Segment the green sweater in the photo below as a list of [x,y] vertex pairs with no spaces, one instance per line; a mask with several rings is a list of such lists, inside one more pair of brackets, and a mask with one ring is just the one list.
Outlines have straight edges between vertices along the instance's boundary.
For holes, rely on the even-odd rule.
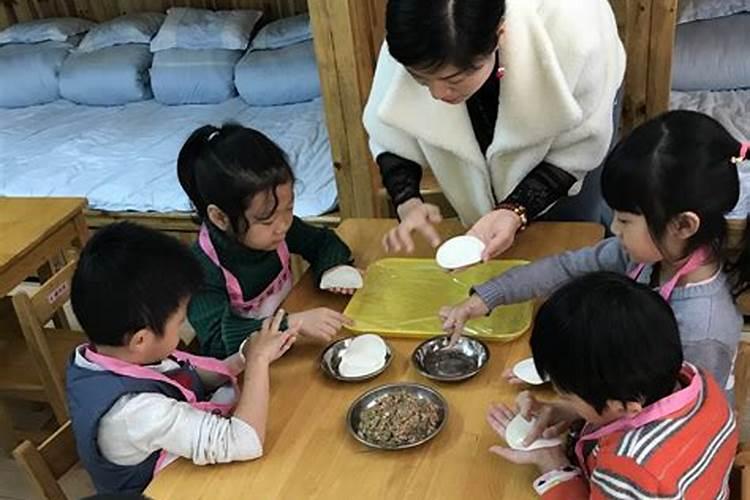
[[[250,334],[260,329],[262,320],[250,319],[235,314],[231,308],[223,274],[196,243],[192,249],[203,269],[204,283],[200,291],[193,296],[188,309],[188,319],[196,332],[203,354],[222,359],[236,352],[244,339]],[[259,251],[250,249],[226,236],[222,231],[208,223],[210,237],[222,265],[238,278],[245,300],[250,300],[262,293],[283,269],[277,251]],[[290,253],[298,254],[308,262],[318,284],[324,272],[339,265],[351,263],[352,257],[349,248],[333,231],[312,226],[295,217],[285,239]]]

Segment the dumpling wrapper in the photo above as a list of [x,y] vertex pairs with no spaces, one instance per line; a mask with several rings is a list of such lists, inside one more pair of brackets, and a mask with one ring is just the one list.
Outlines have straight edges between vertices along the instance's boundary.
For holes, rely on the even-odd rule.
[[541,385],[547,382],[548,380],[543,379],[539,374],[536,369],[533,358],[527,358],[517,363],[513,368],[513,374],[518,378],[531,385]]
[[371,334],[366,334],[354,338],[347,349],[341,354],[341,361],[339,365],[339,373],[346,377],[361,377],[380,370],[384,365],[386,360],[387,350],[385,342],[379,336]]
[[353,289],[359,289],[363,287],[363,281],[361,273],[353,267],[349,266],[340,266],[326,272],[322,277],[320,285],[320,289],[325,290],[336,288]]
[[436,256],[436,261],[441,268],[450,270],[464,268],[478,263],[482,261],[482,254],[485,248],[485,244],[479,239],[473,236],[463,235],[448,240],[439,247]]
[[538,439],[528,446],[523,446],[524,439],[529,435],[536,420],[528,421],[519,413],[507,426],[505,435],[505,439],[509,446],[514,449],[524,451],[529,451],[537,449],[552,447],[562,444],[562,439],[559,437],[549,439],[543,438]]

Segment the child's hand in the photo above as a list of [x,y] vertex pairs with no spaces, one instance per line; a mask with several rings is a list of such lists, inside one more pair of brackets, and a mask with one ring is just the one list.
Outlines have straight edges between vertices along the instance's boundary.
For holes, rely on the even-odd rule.
[[[532,464],[537,466],[542,474],[566,466],[570,464],[561,446],[558,446],[527,451],[517,450],[496,445],[491,447],[489,451],[500,456],[513,463],[525,465]],[[491,407],[487,416],[487,421],[492,428],[501,438],[505,439],[505,431],[511,420],[518,414],[505,405],[502,404]]]
[[535,424],[529,434],[524,440],[524,446],[528,446],[539,438],[544,438],[549,439],[557,437],[566,432],[573,422],[580,417],[572,410],[560,404],[539,402],[529,391],[523,391],[517,396],[516,403],[518,411],[527,421],[536,418]]
[[463,333],[465,324],[468,320],[486,315],[490,312],[489,308],[486,306],[480,297],[476,295],[472,295],[469,299],[458,305],[454,306],[447,306],[442,308],[439,313],[440,318],[443,324],[443,330],[447,333],[451,335],[451,345],[455,344]]
[[502,374],[502,378],[507,382],[512,385],[526,385],[527,383],[521,379],[516,376],[512,369],[506,369]]
[[280,330],[280,326],[285,314],[283,310],[279,310],[273,318],[268,318],[263,322],[261,330],[252,335],[245,348],[245,356],[247,364],[254,362],[260,362],[269,364],[281,357],[295,342],[299,329],[299,325],[295,324],[282,333]]
[[298,313],[290,314],[288,318],[290,324],[300,324],[299,331],[301,335],[326,342],[330,342],[344,325],[349,325],[354,324],[352,320],[340,313],[327,308],[322,307]]

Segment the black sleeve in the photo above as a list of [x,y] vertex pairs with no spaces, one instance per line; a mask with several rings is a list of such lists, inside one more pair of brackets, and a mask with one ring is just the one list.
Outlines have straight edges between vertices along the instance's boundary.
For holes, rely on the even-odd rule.
[[420,185],[422,177],[422,167],[417,163],[391,153],[381,153],[376,159],[381,174],[382,182],[393,203],[396,208],[403,203],[413,198],[422,199],[420,192]]
[[526,208],[528,220],[532,220],[539,216],[543,211],[565,196],[576,181],[575,177],[562,169],[546,162],[542,162],[526,176],[511,194],[503,201],[519,204]]

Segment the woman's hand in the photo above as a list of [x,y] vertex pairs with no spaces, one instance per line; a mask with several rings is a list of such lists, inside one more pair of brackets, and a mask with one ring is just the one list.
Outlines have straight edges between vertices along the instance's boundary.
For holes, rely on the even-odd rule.
[[438,247],[441,241],[440,237],[434,226],[442,221],[440,210],[436,205],[428,204],[416,198],[413,198],[399,205],[397,210],[401,221],[397,227],[389,231],[382,240],[383,247],[388,253],[404,251],[410,253],[414,251],[414,242],[411,235],[414,231],[420,232],[433,248]]
[[[561,446],[557,446],[527,451],[518,450],[496,445],[490,448],[490,452],[498,455],[509,461],[517,464],[526,465],[532,464],[537,466],[542,474],[557,469],[564,467],[570,464]],[[507,427],[511,421],[518,413],[505,405],[496,405],[491,407],[487,415],[487,421],[492,428],[501,438],[505,439],[505,433]]]
[[495,257],[501,254],[511,247],[514,242],[516,234],[522,226],[523,222],[520,216],[511,210],[503,209],[499,209],[491,212],[483,217],[469,230],[467,234],[478,238],[484,242],[486,247],[482,255],[483,262],[486,262]]

